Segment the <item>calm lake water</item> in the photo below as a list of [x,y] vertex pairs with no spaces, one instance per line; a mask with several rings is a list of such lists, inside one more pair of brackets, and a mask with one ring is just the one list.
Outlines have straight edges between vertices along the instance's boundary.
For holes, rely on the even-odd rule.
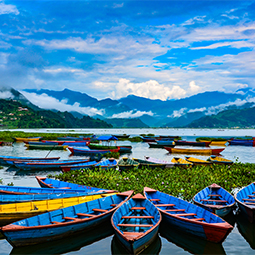
[[[144,254],[244,254],[254,254],[255,244],[255,224],[250,224],[240,216],[230,215],[226,220],[235,227],[222,244],[215,244],[169,229],[161,228],[159,238],[149,248]],[[67,253],[72,254],[127,254],[119,244],[114,236],[110,225],[104,225],[100,227],[100,233],[97,231],[90,231],[90,233],[58,241],[51,244],[44,245],[22,249],[12,249],[12,246],[4,239],[0,239],[0,255],[13,254],[63,254]],[[37,132],[78,133],[82,134],[87,133],[92,133],[97,135],[110,134],[129,134],[132,136],[137,136],[141,134],[170,135],[176,135],[181,136],[183,140],[194,141],[198,137],[204,136],[229,138],[236,136],[240,137],[245,136],[255,136],[255,129],[234,130],[188,129],[74,129],[70,130],[66,129],[30,129],[22,131],[29,132]],[[44,176],[51,174],[57,174],[61,171],[40,171],[26,174],[18,172],[15,168],[4,167],[0,172],[0,177],[3,181],[5,185],[12,182],[16,186],[27,186],[40,187],[34,177],[35,175]],[[174,155],[168,153],[163,149],[150,149],[147,143],[132,143],[128,141],[120,141],[116,144],[123,145],[133,145],[132,154],[124,155],[129,157],[144,158],[145,155],[170,161]],[[255,163],[255,147],[237,146],[226,146],[221,155],[228,159],[245,163],[248,162]],[[48,151],[40,150],[27,150],[23,143],[14,143],[13,146],[0,146],[0,155],[44,157],[48,154]],[[56,150],[50,152],[49,156],[60,156],[62,160],[70,158],[70,151],[62,151]],[[196,155],[195,157],[207,160],[208,156],[200,156]],[[71,158],[82,158],[72,156]],[[177,155],[184,158],[184,155]]]

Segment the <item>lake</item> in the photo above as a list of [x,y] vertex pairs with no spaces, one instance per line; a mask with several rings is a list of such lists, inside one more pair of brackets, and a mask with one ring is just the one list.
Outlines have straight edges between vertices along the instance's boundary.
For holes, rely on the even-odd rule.
[[[255,224],[250,224],[239,216],[230,215],[226,220],[235,227],[222,244],[215,244],[181,233],[171,230],[162,228],[160,236],[149,248],[145,254],[246,254],[250,254],[254,253],[255,245]],[[37,248],[15,249],[4,239],[0,239],[0,255],[13,254],[62,254],[66,253],[75,254],[125,254],[125,250],[119,244],[114,237],[111,226],[100,226],[100,233],[97,231],[92,231],[88,234],[81,235],[78,237],[70,238],[49,244],[35,247]],[[233,129],[229,130],[207,129],[71,129],[29,129],[21,131],[30,132],[40,132],[75,133],[93,133],[97,135],[110,134],[129,134],[132,136],[137,136],[141,134],[170,135],[176,135],[181,136],[183,140],[194,141],[198,137],[204,136],[229,138],[236,136],[240,137],[247,136],[255,136],[255,129]],[[57,174],[61,171],[39,171],[33,174],[25,173],[20,173],[17,169],[4,167],[0,172],[0,178],[3,179],[4,184],[12,183],[16,186],[29,186],[40,187],[34,177],[35,175],[44,176],[51,174]],[[147,143],[132,143],[128,141],[120,141],[116,144],[123,145],[133,145],[132,154],[124,155],[129,157],[144,158],[145,155],[170,161],[174,155],[169,153],[163,149],[150,149]],[[241,146],[226,146],[221,155],[228,159],[235,161],[246,163],[246,162],[255,163],[255,147]],[[14,143],[13,146],[0,146],[0,155],[45,157],[50,152],[41,150],[27,150],[23,142],[19,143]],[[59,156],[63,159],[70,158],[70,152],[66,151],[52,150],[49,155],[50,157]],[[195,157],[207,160],[208,156],[200,156],[196,155]],[[179,154],[180,158],[185,156]],[[82,158],[76,157],[72,156],[72,158]]]

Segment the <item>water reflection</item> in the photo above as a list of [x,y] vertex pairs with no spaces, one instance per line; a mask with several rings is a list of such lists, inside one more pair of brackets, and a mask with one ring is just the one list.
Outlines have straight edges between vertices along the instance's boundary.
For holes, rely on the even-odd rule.
[[237,214],[236,217],[237,227],[239,231],[244,238],[249,244],[252,249],[255,250],[255,223],[251,223],[247,220],[246,216],[245,218],[242,214]]
[[[141,254],[148,255],[155,255],[160,253],[161,247],[161,240],[159,236],[158,235],[154,242],[149,245],[148,248],[143,251],[144,252],[139,253],[139,255]],[[112,239],[111,246],[112,255],[130,254],[128,252],[118,240],[116,236],[114,235]]]
[[63,238],[59,240],[49,242],[37,245],[29,246],[27,247],[13,248],[10,254],[14,255],[15,254],[48,254],[46,255],[53,254],[61,254],[74,251],[78,251],[83,247],[91,244],[101,240],[112,235],[113,233],[113,229],[109,221],[103,224],[100,224],[90,231],[71,236],[67,238]]
[[163,225],[160,228],[160,235],[184,250],[189,252],[193,254],[226,254],[222,245],[223,244],[218,244],[210,242],[194,236],[178,231],[174,229],[170,229],[170,228]]

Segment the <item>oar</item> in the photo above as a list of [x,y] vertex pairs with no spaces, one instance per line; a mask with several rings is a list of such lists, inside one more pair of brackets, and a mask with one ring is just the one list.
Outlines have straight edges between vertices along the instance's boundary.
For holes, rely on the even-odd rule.
[[46,159],[47,157],[54,148],[56,145],[55,143],[53,146],[45,157]]

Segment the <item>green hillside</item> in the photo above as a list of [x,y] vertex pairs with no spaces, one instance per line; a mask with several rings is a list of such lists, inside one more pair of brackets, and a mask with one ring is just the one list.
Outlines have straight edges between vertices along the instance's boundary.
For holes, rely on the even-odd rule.
[[190,128],[254,128],[255,126],[255,118],[253,118],[253,117],[255,113],[255,108],[247,108],[243,109],[238,109],[222,111],[216,115],[206,116],[194,121],[185,127]]
[[7,128],[110,128],[113,126],[104,121],[97,119],[92,118],[88,116],[83,116],[82,118],[78,118],[74,117],[71,113],[65,112],[55,112],[48,110],[38,110],[36,111],[29,107],[15,100],[10,100],[0,99],[0,126]]

